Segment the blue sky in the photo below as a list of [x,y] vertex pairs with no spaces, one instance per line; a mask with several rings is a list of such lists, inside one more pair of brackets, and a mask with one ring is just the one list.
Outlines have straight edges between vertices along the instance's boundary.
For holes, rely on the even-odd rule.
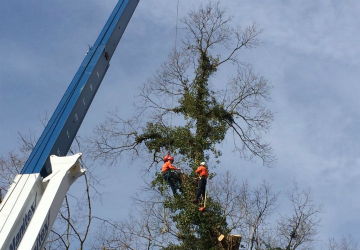
[[[321,0],[316,1],[250,0],[228,0],[220,2],[234,17],[234,22],[244,26],[256,22],[263,30],[260,39],[262,43],[256,48],[241,55],[244,61],[252,63],[255,71],[269,80],[273,86],[271,107],[276,116],[270,133],[265,136],[273,145],[278,161],[274,168],[265,168],[259,160],[253,163],[241,161],[231,153],[231,139],[224,144],[222,164],[216,171],[232,170],[241,179],[247,178],[250,183],[257,184],[263,179],[270,180],[275,190],[284,193],[292,187],[292,182],[296,179],[302,188],[311,188],[316,202],[324,204],[326,211],[323,215],[319,238],[326,242],[328,237],[352,234],[354,239],[360,239],[360,198],[358,194],[360,187],[359,128],[360,54],[360,2],[355,0],[343,1]],[[26,134],[29,130],[40,136],[42,127],[38,117],[51,116],[84,57],[88,48],[96,39],[117,1],[113,0],[43,1],[12,0],[0,2],[0,129],[0,154],[4,155],[19,145],[18,132]],[[108,112],[116,109],[125,116],[131,117],[133,98],[139,87],[155,72],[166,59],[175,42],[176,0],[141,0],[113,57],[108,71],[79,132],[84,135],[91,134],[93,127],[104,120]],[[142,163],[130,168],[126,162],[117,169],[105,169],[105,175],[117,175],[116,180],[109,179],[102,205],[97,209],[116,210],[120,205],[111,198],[119,195],[117,189],[122,191],[122,201],[130,202],[130,195],[141,181],[129,183],[128,179],[136,179]],[[206,1],[179,0],[179,17],[185,16],[188,10]],[[127,206],[122,206],[120,212],[127,213]]]

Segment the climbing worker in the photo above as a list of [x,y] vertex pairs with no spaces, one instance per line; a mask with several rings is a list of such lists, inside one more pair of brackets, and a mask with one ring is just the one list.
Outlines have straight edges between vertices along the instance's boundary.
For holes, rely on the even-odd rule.
[[174,160],[174,157],[170,156],[165,156],[164,158],[164,162],[165,162],[162,167],[162,174],[167,183],[169,183],[171,188],[174,195],[174,196],[177,195],[177,191],[176,190],[180,188],[181,181],[177,174],[178,173],[173,172],[173,170],[180,170],[180,168],[177,168],[174,166],[172,164]]
[[196,198],[194,201],[194,202],[198,202],[201,196],[202,200],[204,200],[205,196],[206,187],[208,175],[208,171],[206,167],[206,163],[205,162],[201,162],[199,167],[197,168],[196,172],[199,176],[198,181],[198,190]]

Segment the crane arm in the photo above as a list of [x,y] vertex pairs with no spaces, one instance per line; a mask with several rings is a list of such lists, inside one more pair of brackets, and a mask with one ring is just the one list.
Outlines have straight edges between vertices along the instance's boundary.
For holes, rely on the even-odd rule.
[[50,161],[49,160],[50,155],[65,156],[69,149],[92,101],[108,69],[110,60],[137,5],[140,0],[120,0],[117,4],[93,46],[91,47],[61,100],[27,161],[21,171],[21,174],[40,173],[43,178],[51,173]]

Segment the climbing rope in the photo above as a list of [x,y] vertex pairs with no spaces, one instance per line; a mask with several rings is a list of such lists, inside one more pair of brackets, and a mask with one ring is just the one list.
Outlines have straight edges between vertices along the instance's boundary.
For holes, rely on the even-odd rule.
[[[163,189],[162,198],[163,218],[163,227],[161,233],[165,233],[166,231],[166,209],[164,203],[165,203],[166,195],[166,187],[168,182],[169,174],[166,178],[163,178]],[[177,43],[178,23],[178,16],[179,4],[179,0],[177,0],[176,13],[176,19],[175,38],[175,46],[174,44],[175,50],[175,54],[177,50]],[[168,150],[167,154],[168,156],[170,155],[171,145],[170,135],[168,132]],[[170,111],[170,129],[172,129],[173,114]],[[150,248],[152,250],[155,244],[155,239],[159,236],[158,235],[153,238],[153,241]],[[171,107],[172,108],[173,107],[174,97],[172,94]],[[174,85],[172,85],[172,93],[173,93],[174,93]],[[159,226],[160,222],[160,218],[158,221],[158,228]]]
[[176,18],[176,22],[175,37],[175,51],[176,53],[177,45],[177,40],[178,26],[178,14],[179,4],[179,0],[177,0],[177,9]]
[[[176,17],[175,37],[174,44],[174,52],[176,56],[177,48],[177,42],[178,24],[178,16],[179,4],[179,0],[177,0]],[[174,104],[174,84],[172,84],[171,93],[171,109],[173,108]],[[172,128],[173,113],[171,111],[170,114],[170,128]],[[170,152],[170,146],[169,144],[168,153],[169,154]]]
[[167,180],[165,181],[164,177],[163,179],[163,219],[164,225],[162,231],[162,233],[165,233],[166,231],[166,210],[164,204],[165,200],[166,184]]
[[204,202],[204,209],[206,206],[207,192],[207,191],[206,189],[205,193]]

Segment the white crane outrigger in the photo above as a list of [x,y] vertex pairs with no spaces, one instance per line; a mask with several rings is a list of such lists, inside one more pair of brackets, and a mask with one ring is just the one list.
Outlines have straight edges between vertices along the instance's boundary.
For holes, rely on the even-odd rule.
[[81,153],[70,156],[66,156],[80,126],[109,66],[109,62],[137,5],[140,0],[119,0],[93,47],[89,51],[57,107],[49,122],[20,173],[15,178],[0,205],[0,250],[38,250],[42,249],[50,232],[65,196],[73,182],[86,171],[80,167],[79,161]]

